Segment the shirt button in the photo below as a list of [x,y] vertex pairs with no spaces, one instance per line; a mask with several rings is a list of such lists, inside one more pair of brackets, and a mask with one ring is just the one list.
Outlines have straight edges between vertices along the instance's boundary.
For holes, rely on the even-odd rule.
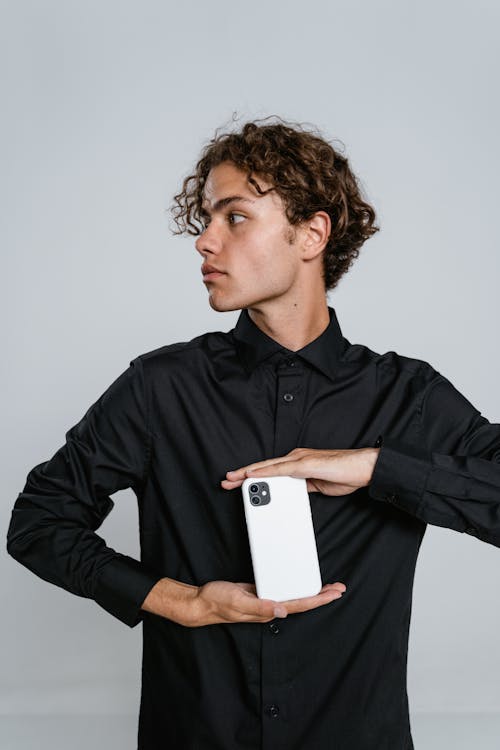
[[276,634],[280,632],[279,626],[274,622],[271,622],[269,626],[269,628],[272,632]]
[[397,500],[397,496],[395,493],[391,493],[386,496],[386,499],[390,502],[394,502]]
[[286,359],[286,364],[291,367],[294,367],[295,365],[295,364],[294,360],[290,359],[288,359],[287,361]]
[[273,704],[268,708],[269,715],[273,718],[277,718],[279,714],[279,709],[277,705]]
[[290,402],[292,401],[294,397],[293,395],[289,393],[285,393],[283,396],[283,399],[288,402]]

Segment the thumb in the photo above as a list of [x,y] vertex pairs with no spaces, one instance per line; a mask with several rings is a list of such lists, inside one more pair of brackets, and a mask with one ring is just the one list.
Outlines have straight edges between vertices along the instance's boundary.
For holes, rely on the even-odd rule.
[[256,588],[255,584],[246,582],[239,582],[237,585],[245,591],[254,594],[256,594]]

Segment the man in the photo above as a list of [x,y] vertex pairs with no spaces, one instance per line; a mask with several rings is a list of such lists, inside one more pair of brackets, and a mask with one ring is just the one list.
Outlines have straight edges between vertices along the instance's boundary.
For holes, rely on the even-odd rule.
[[[326,296],[349,268],[364,241],[376,231],[374,211],[363,198],[348,161],[318,134],[284,124],[264,125],[249,122],[237,133],[228,133],[210,142],[176,200],[178,226],[194,235],[210,306],[217,311],[241,310],[234,330],[210,332],[139,355],[66,434],[66,442],[49,461],[33,467],[15,504],[8,533],[8,553],[39,576],[80,596],[89,597],[130,628],[143,621],[143,660],[138,742],[139,749],[226,750],[412,750],[406,683],[406,662],[415,564],[427,522],[469,534],[500,547],[500,425],[491,423],[429,363],[390,351],[382,354],[346,340]],[[281,603],[257,598],[240,489],[245,476],[262,477],[280,474],[306,478],[324,587],[318,595]],[[139,502],[141,561],[114,551],[95,533],[113,506],[110,494],[132,486]]]

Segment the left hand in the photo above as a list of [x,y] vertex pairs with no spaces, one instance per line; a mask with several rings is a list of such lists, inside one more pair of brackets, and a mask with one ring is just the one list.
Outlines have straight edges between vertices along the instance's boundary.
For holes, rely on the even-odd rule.
[[240,468],[226,473],[227,479],[222,480],[221,484],[224,489],[232,489],[240,486],[245,478],[285,475],[295,477],[306,478],[307,492],[319,492],[323,494],[333,496],[349,494],[370,483],[380,448],[368,448],[339,450],[325,449],[295,448],[286,455],[249,464]]

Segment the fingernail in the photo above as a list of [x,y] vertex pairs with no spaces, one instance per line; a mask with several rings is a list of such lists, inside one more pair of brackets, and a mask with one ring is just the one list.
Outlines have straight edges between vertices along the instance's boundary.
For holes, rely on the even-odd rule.
[[287,616],[287,612],[285,608],[281,607],[275,607],[274,610],[274,616],[277,617],[284,618]]

